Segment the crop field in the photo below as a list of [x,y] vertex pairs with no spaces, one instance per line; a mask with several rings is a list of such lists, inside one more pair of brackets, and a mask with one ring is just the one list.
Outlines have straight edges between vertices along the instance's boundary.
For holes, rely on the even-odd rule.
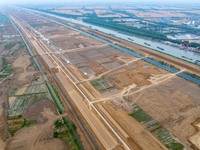
[[94,80],[90,83],[98,90],[101,91],[102,90],[106,90],[114,86],[112,84],[108,82],[109,81],[104,78],[99,78],[101,79]]
[[13,69],[9,63],[8,63],[6,59],[3,59],[2,63],[2,67],[0,69],[0,80],[2,80],[2,81],[6,78],[12,74],[13,70]]
[[[162,142],[163,138],[161,134],[160,136],[160,132],[166,135],[170,135],[164,131],[164,129],[159,132],[155,132],[155,130],[159,129],[159,125],[165,128],[170,130],[170,132],[183,142],[182,144],[187,147],[188,143],[188,137],[192,136],[196,132],[192,124],[198,117],[200,113],[198,110],[199,105],[198,96],[200,93],[199,87],[183,79],[176,77],[176,78],[169,80],[167,83],[159,85],[158,87],[154,87],[146,90],[139,94],[134,94],[130,96],[130,103],[134,102],[144,111],[139,115],[135,113],[137,119],[138,115],[140,120],[144,121],[144,125],[149,125],[149,123],[145,123],[145,119],[149,120],[150,118],[145,115],[147,114],[158,122],[153,121],[153,123],[147,128],[156,136],[160,137]],[[179,112],[181,112],[181,117],[179,116]],[[143,114],[141,118],[140,116],[141,114]],[[171,144],[167,145],[170,147]],[[172,142],[173,144],[173,139]]]
[[[0,145],[2,150],[2,144],[6,140],[5,144],[8,149],[17,149],[22,146],[25,149],[43,149],[41,146],[45,148],[44,139],[40,137],[48,137],[46,141],[49,142],[46,146],[49,150],[52,146],[59,147],[65,147],[66,145],[62,140],[53,138],[53,134],[52,127],[45,123],[52,118],[51,114],[47,120],[48,113],[43,115],[43,112],[47,112],[57,114],[57,110],[54,104],[51,96],[47,89],[46,84],[40,74],[36,69],[23,41],[19,34],[13,25],[9,20],[8,23],[5,15],[3,19],[0,14],[0,77],[1,78],[0,83],[4,79],[8,79],[1,83],[0,96]],[[2,105],[8,98],[9,106]],[[38,143],[42,143],[39,147],[41,148],[35,148],[34,145],[39,145]],[[38,132],[37,137],[34,136],[36,132]],[[28,140],[29,136],[32,139]],[[50,148],[47,147],[51,144]],[[4,112],[8,112],[8,115]],[[33,141],[33,144],[29,143]],[[32,144],[33,148],[30,148]]]
[[133,113],[130,115],[133,117],[139,122],[143,124],[148,122],[152,120],[153,119],[140,108],[136,105],[131,106],[133,107]]
[[9,114],[9,116],[14,117],[12,116],[17,116],[22,115],[24,111],[32,105],[40,101],[45,100],[51,100],[51,97],[46,86],[46,84],[42,83],[33,82],[32,85],[29,86],[24,93],[16,93],[16,96],[14,93],[14,97],[17,96],[12,101],[10,105]]
[[34,120],[27,120],[22,117],[23,116],[20,116],[16,117],[10,117],[8,121],[8,129],[12,136],[19,130],[24,127],[28,127],[36,124],[37,122]]
[[5,44],[5,50],[12,50],[15,46],[17,51],[18,50],[25,48],[23,47],[25,47],[23,43],[24,42],[19,42],[21,41],[17,42],[10,42]]
[[133,113],[130,115],[134,118],[139,122],[142,124],[144,124],[149,131],[155,135],[168,149],[173,150],[183,150],[183,145],[177,141],[176,142],[176,138],[172,135],[171,135],[169,131],[168,131],[160,125],[160,123],[155,120],[154,120],[145,112],[137,105],[135,104],[131,107],[133,107]]

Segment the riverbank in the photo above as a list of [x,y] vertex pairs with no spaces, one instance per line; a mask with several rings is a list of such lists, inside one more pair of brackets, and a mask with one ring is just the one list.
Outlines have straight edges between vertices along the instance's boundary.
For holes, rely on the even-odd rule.
[[98,31],[92,30],[90,30],[86,32],[88,32],[95,35],[108,40],[114,43],[115,42],[116,42],[120,45],[126,47],[130,49],[133,49],[134,51],[143,55],[152,55],[150,56],[160,61],[165,61],[165,62],[173,65],[178,68],[185,68],[189,70],[191,72],[200,75],[200,66],[194,64],[183,60],[181,60],[178,58],[173,57],[169,55],[163,54],[165,53],[158,52],[142,46],[132,43],[129,42],[112,36],[106,34]]
[[[81,20],[78,20],[61,16],[57,15],[50,14],[50,13],[33,10],[32,11],[41,13],[42,14],[47,15],[50,17],[52,17],[63,20],[63,21],[67,21],[71,23],[85,27],[89,29],[95,30],[99,32],[106,33],[104,34],[115,36],[113,37],[119,38],[123,40],[129,41],[131,43],[145,47],[155,51],[157,51],[180,59],[186,61],[193,63],[196,63],[196,60],[199,60],[199,54],[194,52],[188,51],[184,51],[179,48],[172,46],[169,45],[158,41],[152,40],[146,38],[142,38],[140,37],[127,34],[125,34],[122,32],[117,31],[106,28],[101,27],[96,25],[86,23]],[[186,55],[189,59],[182,58],[184,57],[182,56],[186,57]],[[148,47],[145,43],[148,43],[149,45]],[[30,7],[29,9],[26,10],[30,10]]]

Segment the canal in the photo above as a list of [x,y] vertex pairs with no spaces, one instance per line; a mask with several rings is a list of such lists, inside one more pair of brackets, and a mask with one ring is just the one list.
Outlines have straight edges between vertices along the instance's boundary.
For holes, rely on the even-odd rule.
[[[119,45],[113,43],[97,36],[95,35],[93,35],[82,30],[77,28],[75,28],[66,24],[50,19],[47,18],[36,14],[34,13],[30,13],[36,16],[41,17],[49,21],[53,22],[70,29],[81,33],[87,36],[97,40],[105,44],[107,44],[112,47],[123,52],[131,55],[135,57],[140,58],[145,61],[149,63],[165,70],[171,73],[176,73],[181,71],[173,67],[166,64],[160,62],[151,58],[145,57],[145,56],[135,52],[135,51],[128,49]],[[194,77],[184,72],[180,72],[182,73],[178,73],[177,76],[178,76],[192,82],[197,84],[200,85],[200,79]],[[48,13],[44,13],[42,14],[46,14]],[[42,13],[41,11],[40,13]],[[53,16],[55,16],[54,14]],[[62,16],[61,18],[63,18]]]
[[[146,39],[139,37],[131,35],[127,35],[118,31],[113,30],[109,29],[83,22],[84,21],[68,18],[67,18],[51,14],[48,14],[48,15],[62,19],[76,24],[82,25],[86,27],[90,28],[94,30],[100,31],[104,33],[109,34],[118,38],[120,38],[128,41],[151,49],[157,51],[173,56],[178,58],[184,60],[194,63],[196,60],[200,60],[200,54],[198,53],[185,50],[181,50],[180,48],[172,46],[159,42],[148,39]],[[183,56],[188,57],[186,58],[185,58],[181,57]],[[42,12],[41,12],[39,13],[44,13]],[[46,12],[45,14],[47,14]]]

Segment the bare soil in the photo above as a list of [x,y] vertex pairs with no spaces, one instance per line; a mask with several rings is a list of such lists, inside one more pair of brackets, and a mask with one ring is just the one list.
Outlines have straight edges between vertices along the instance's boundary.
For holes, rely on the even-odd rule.
[[134,149],[141,150],[139,149],[146,150],[162,150],[166,149],[147,129],[130,116],[124,111],[122,109],[118,108],[109,102],[102,104],[102,105],[113,118],[124,131],[128,134],[128,138],[126,138],[126,140],[130,146]]
[[52,112],[56,114],[57,110],[56,112],[56,108],[53,102],[49,100],[43,100],[41,101],[37,103],[36,103],[23,112],[23,117],[29,120],[36,120],[38,124],[44,123],[46,122],[48,118],[47,118],[44,116],[43,116],[41,112],[46,108],[47,108]]
[[8,142],[6,146],[6,149],[11,150],[15,150],[16,148],[20,148],[20,150],[28,150],[26,149],[35,150],[63,150],[67,149],[67,147],[63,140],[53,138],[53,132],[52,127],[54,123],[59,117],[54,114],[49,108],[44,107],[43,112],[38,112],[37,116],[38,115],[42,114],[45,119],[46,117],[47,121],[47,122],[42,124],[38,124],[34,126],[28,127],[23,128],[15,133],[14,137],[11,138]]
[[196,131],[190,138],[189,136],[189,142],[190,142],[192,146],[190,146],[194,149],[200,149],[200,118],[196,119],[198,120],[194,120],[196,121],[191,124],[195,127]]
[[135,84],[138,86],[136,87],[140,87],[151,84],[151,83],[149,80],[152,75],[159,75],[166,74],[167,72],[163,70],[149,64],[143,61],[139,60],[139,61],[133,63],[127,67],[124,68],[107,75],[108,76],[112,78],[111,81],[118,89],[122,89],[130,85]]
[[[159,122],[179,139],[184,145],[187,149],[191,149],[190,146],[191,146],[189,142],[188,143],[188,138],[195,133],[195,129],[192,125],[192,124],[200,115],[200,102],[199,100],[200,90],[198,86],[183,79],[177,77],[173,79],[172,79],[166,83],[150,89],[143,91],[143,93],[140,97],[136,102],[138,105],[152,117]],[[137,98],[139,94],[136,94],[131,96],[132,101],[133,101]]]

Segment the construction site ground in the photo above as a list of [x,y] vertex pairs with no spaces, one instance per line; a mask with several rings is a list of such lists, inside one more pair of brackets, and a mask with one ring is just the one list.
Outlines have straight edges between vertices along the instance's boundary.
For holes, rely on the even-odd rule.
[[[9,12],[10,16],[15,23],[22,31],[31,44],[35,49],[35,54],[45,62],[48,70],[54,75],[59,84],[65,91],[86,123],[101,148],[106,149],[145,149],[149,150],[162,149],[167,149],[143,124],[138,122],[130,115],[133,110],[133,105],[136,104],[149,115],[175,136],[174,139],[183,144],[185,148],[189,149],[197,144],[193,137],[197,134],[193,123],[197,120],[200,113],[198,110],[200,105],[198,101],[198,97],[200,93],[199,87],[195,84],[176,76],[177,74],[186,70],[182,65],[180,71],[175,74],[170,73],[132,56],[121,52],[105,44],[72,30],[55,23],[24,10],[22,10],[14,14]],[[38,126],[43,130],[49,127],[54,117],[46,108],[42,114],[52,117],[45,125]],[[38,139],[38,132],[32,135],[34,139]],[[18,136],[27,133],[20,131]],[[145,57],[152,57],[146,53]],[[44,134],[49,135],[50,131]],[[40,142],[37,147],[40,148]],[[34,128],[30,128],[34,132]]]
[[[57,138],[53,138],[53,125],[56,120],[55,119],[61,118],[57,116],[57,110],[52,100],[45,83],[41,77],[41,73],[37,71],[21,37],[11,22],[9,20],[5,23],[1,24],[0,37],[0,64],[1,74],[5,74],[8,76],[1,76],[0,82],[0,149],[14,150],[19,148],[24,150],[29,149],[47,149],[51,148],[56,149],[66,149],[67,145],[61,140]],[[24,121],[29,122],[34,124],[34,126],[28,127],[22,127]],[[37,125],[34,123],[37,122]]]

